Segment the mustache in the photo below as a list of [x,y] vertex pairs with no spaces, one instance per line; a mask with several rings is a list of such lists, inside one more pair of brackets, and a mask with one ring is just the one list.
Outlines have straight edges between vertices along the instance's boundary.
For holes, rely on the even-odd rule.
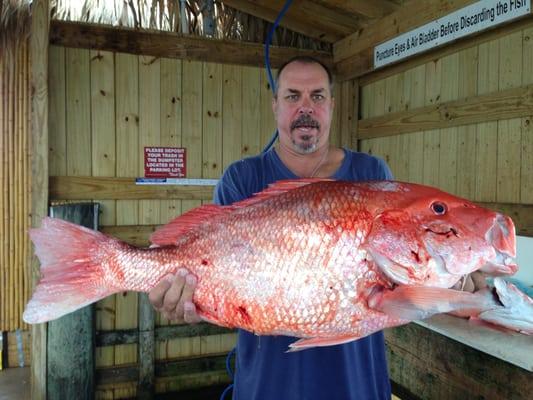
[[291,131],[299,127],[306,127],[319,128],[319,123],[308,114],[301,114],[296,120],[291,123],[290,127]]

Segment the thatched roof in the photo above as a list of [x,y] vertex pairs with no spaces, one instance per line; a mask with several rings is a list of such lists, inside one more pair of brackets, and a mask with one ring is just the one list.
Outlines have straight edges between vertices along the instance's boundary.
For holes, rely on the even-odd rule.
[[[58,20],[77,21],[135,28],[189,33],[195,35],[212,37],[222,39],[232,39],[260,43],[264,43],[267,33],[270,29],[272,24],[262,19],[250,15],[230,7],[219,0],[51,0],[51,17]],[[330,51],[332,45],[309,38],[282,27],[278,27],[271,44],[310,49]]]
[[32,2],[31,0],[0,0],[0,56],[3,56],[7,52],[13,50],[19,41],[26,39],[30,32],[30,6]]

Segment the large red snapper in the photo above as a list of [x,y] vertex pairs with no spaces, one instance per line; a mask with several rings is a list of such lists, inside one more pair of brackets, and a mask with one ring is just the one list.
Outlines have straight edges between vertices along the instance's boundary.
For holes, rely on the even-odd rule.
[[[114,293],[127,290],[147,292],[167,275],[184,266],[198,276],[198,283],[194,298],[199,314],[205,320],[223,326],[238,327],[260,334],[297,336],[303,339],[292,345],[297,348],[336,344],[356,339],[387,327],[398,325],[439,312],[467,309],[473,315],[496,310],[500,313],[491,322],[505,325],[510,312],[514,319],[525,320],[519,327],[507,323],[510,328],[533,333],[533,308],[517,311],[493,298],[449,289],[466,274],[479,270],[495,275],[513,274],[518,268],[513,262],[515,254],[515,228],[510,218],[433,188],[412,184],[388,181],[357,183],[315,179],[279,182],[252,198],[229,206],[206,205],[184,214],[155,232],[151,239],[158,248],[140,249],[94,231],[56,219],[45,218],[41,228],[32,230],[30,234],[42,265],[42,278],[23,316],[28,324],[49,321]],[[517,292],[515,303],[532,301]]]

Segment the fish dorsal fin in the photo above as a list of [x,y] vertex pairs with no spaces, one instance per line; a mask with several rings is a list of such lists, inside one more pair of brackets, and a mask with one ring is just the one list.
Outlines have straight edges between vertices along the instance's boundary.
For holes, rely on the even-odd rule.
[[151,235],[150,240],[153,245],[162,246],[171,245],[175,245],[180,238],[185,234],[205,222],[214,218],[231,212],[233,207],[226,207],[213,204],[208,204],[193,209],[175,218],[168,223],[159,228]]
[[203,223],[231,213],[238,209],[242,209],[287,192],[312,183],[324,181],[332,181],[331,179],[309,178],[304,179],[278,181],[270,185],[264,190],[258,193],[254,194],[251,198],[240,201],[228,206],[221,206],[213,204],[204,205],[189,211],[175,218],[165,225],[156,230],[151,236],[150,240],[152,244],[158,246],[175,245],[181,237]]
[[265,200],[293,190],[313,183],[322,182],[333,181],[333,179],[321,178],[303,178],[299,179],[282,180],[269,184],[267,188],[260,192],[256,193],[250,198],[234,203],[233,206],[237,208],[247,207],[251,205],[259,203]]

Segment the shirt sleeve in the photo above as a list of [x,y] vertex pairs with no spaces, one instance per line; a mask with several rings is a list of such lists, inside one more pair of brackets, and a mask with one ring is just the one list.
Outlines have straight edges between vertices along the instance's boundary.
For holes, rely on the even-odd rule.
[[380,179],[387,180],[394,180],[394,177],[388,165],[383,159],[379,158],[377,159],[379,160],[380,174],[382,175]]
[[218,205],[229,205],[233,203],[244,199],[248,197],[243,191],[243,185],[246,186],[245,182],[247,178],[247,174],[243,171],[239,171],[235,162],[226,169],[214,189],[213,202]]

